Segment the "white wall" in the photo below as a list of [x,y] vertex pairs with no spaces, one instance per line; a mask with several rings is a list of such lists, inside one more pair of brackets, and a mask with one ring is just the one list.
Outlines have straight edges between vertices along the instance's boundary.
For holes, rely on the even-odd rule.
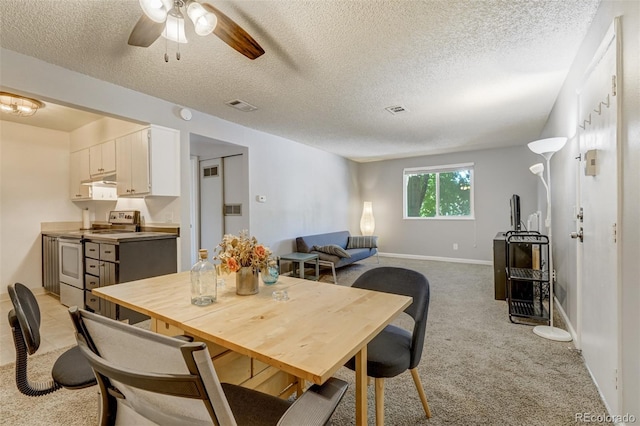
[[[346,230],[359,234],[360,203],[357,178],[357,165],[349,160],[287,140],[282,139],[262,132],[249,150],[251,219],[251,229],[274,250],[275,254],[283,254],[295,251],[295,237],[299,236],[333,231]],[[257,203],[256,195],[266,195],[267,203]]]
[[[566,147],[552,158],[553,214],[554,236],[566,235],[575,229],[572,218],[576,184],[574,157],[578,154],[576,131],[577,106],[576,93],[587,67],[606,32],[616,16],[621,16],[622,32],[622,74],[619,83],[619,91],[622,97],[621,122],[621,139],[623,183],[622,188],[622,223],[618,224],[618,233],[622,247],[621,270],[622,287],[620,296],[622,357],[621,364],[622,414],[629,413],[640,419],[640,284],[640,215],[640,133],[640,1],[615,1],[603,0],[592,25],[576,57],[544,130],[542,137],[564,135],[571,137]],[[557,296],[574,327],[576,323],[576,310],[575,243],[568,238],[554,238],[554,261],[558,274]]]
[[[177,105],[55,66],[2,48],[0,67],[3,87],[28,93],[40,99],[55,101],[144,123],[152,123],[180,131],[181,192],[180,203],[181,251],[182,270],[190,266],[190,195],[190,133],[204,137],[247,147],[249,151],[249,195],[251,215],[250,232],[266,244],[270,245],[279,253],[292,250],[295,237],[304,234],[343,229],[357,231],[360,201],[357,186],[355,164],[341,157],[282,138],[237,125],[194,110],[192,121],[186,122],[179,118]],[[263,193],[275,201],[256,206],[255,197]]]
[[2,121],[0,127],[0,293],[6,293],[8,283],[20,282],[31,288],[42,287],[41,266],[41,222],[81,221],[81,212],[69,199],[69,134],[65,132],[53,131],[17,123]]
[[73,152],[129,134],[142,129],[148,126],[148,124],[139,124],[109,117],[105,117],[78,128],[70,133],[70,150]]
[[[359,177],[362,199],[372,201],[376,225],[375,234],[379,236],[380,252],[440,258],[461,259],[484,262],[491,262],[493,258],[493,240],[496,233],[510,230],[510,207],[509,200],[514,193],[520,195],[522,220],[526,223],[527,216],[537,209],[537,178],[529,172],[529,166],[539,161],[526,147],[485,150],[365,163],[359,166]],[[448,165],[474,162],[474,182],[475,220],[435,219],[403,219],[403,168]],[[458,250],[453,249],[453,243],[458,244]]]

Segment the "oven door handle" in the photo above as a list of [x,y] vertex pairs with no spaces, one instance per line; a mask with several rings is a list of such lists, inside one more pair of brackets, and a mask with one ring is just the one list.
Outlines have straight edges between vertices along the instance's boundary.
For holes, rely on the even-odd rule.
[[74,244],[82,244],[82,240],[79,238],[57,237],[59,242]]

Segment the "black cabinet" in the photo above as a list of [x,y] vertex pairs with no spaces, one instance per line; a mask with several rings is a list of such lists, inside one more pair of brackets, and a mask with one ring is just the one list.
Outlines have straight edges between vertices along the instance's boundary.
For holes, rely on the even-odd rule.
[[100,287],[177,272],[177,251],[176,236],[170,235],[165,238],[141,239],[129,241],[123,240],[110,242],[98,239],[85,241],[85,264],[86,268],[85,283],[85,304],[88,309],[114,319],[127,320],[132,324],[150,318],[142,314],[99,298],[91,293],[92,288]]
[[[495,237],[493,241],[494,284],[494,300],[507,300],[507,277],[506,273],[507,263],[507,232],[499,232]],[[532,249],[531,244],[525,242],[520,244],[513,243],[509,246],[510,254],[510,259],[515,267],[524,268],[532,268]],[[532,293],[531,286],[521,282],[513,283],[513,292],[520,298],[532,298]]]
[[90,309],[105,316],[116,319],[116,310],[114,304],[101,299],[91,293],[92,288],[103,287],[117,283],[117,274],[118,270],[117,257],[117,245],[104,243],[92,242],[85,242],[85,305]]

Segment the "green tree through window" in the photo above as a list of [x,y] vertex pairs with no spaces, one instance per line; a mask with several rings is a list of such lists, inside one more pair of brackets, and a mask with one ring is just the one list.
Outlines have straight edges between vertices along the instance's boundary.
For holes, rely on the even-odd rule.
[[404,170],[405,180],[405,218],[468,217],[473,217],[473,199],[472,195],[473,175],[473,165],[433,167],[414,169],[408,169]]

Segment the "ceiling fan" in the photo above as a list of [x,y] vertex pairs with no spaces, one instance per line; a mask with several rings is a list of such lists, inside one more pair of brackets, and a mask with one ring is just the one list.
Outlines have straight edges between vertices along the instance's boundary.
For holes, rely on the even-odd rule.
[[[132,31],[128,41],[129,46],[148,47],[155,42],[160,35],[179,44],[188,42],[184,31],[185,13],[193,23],[196,34],[203,36],[213,33],[232,48],[252,60],[257,58],[265,53],[264,49],[242,28],[226,15],[208,3],[199,3],[194,0],[138,0],[144,13],[137,22]],[[175,58],[180,59],[179,49]],[[165,52],[165,61],[168,62],[168,56]]]

